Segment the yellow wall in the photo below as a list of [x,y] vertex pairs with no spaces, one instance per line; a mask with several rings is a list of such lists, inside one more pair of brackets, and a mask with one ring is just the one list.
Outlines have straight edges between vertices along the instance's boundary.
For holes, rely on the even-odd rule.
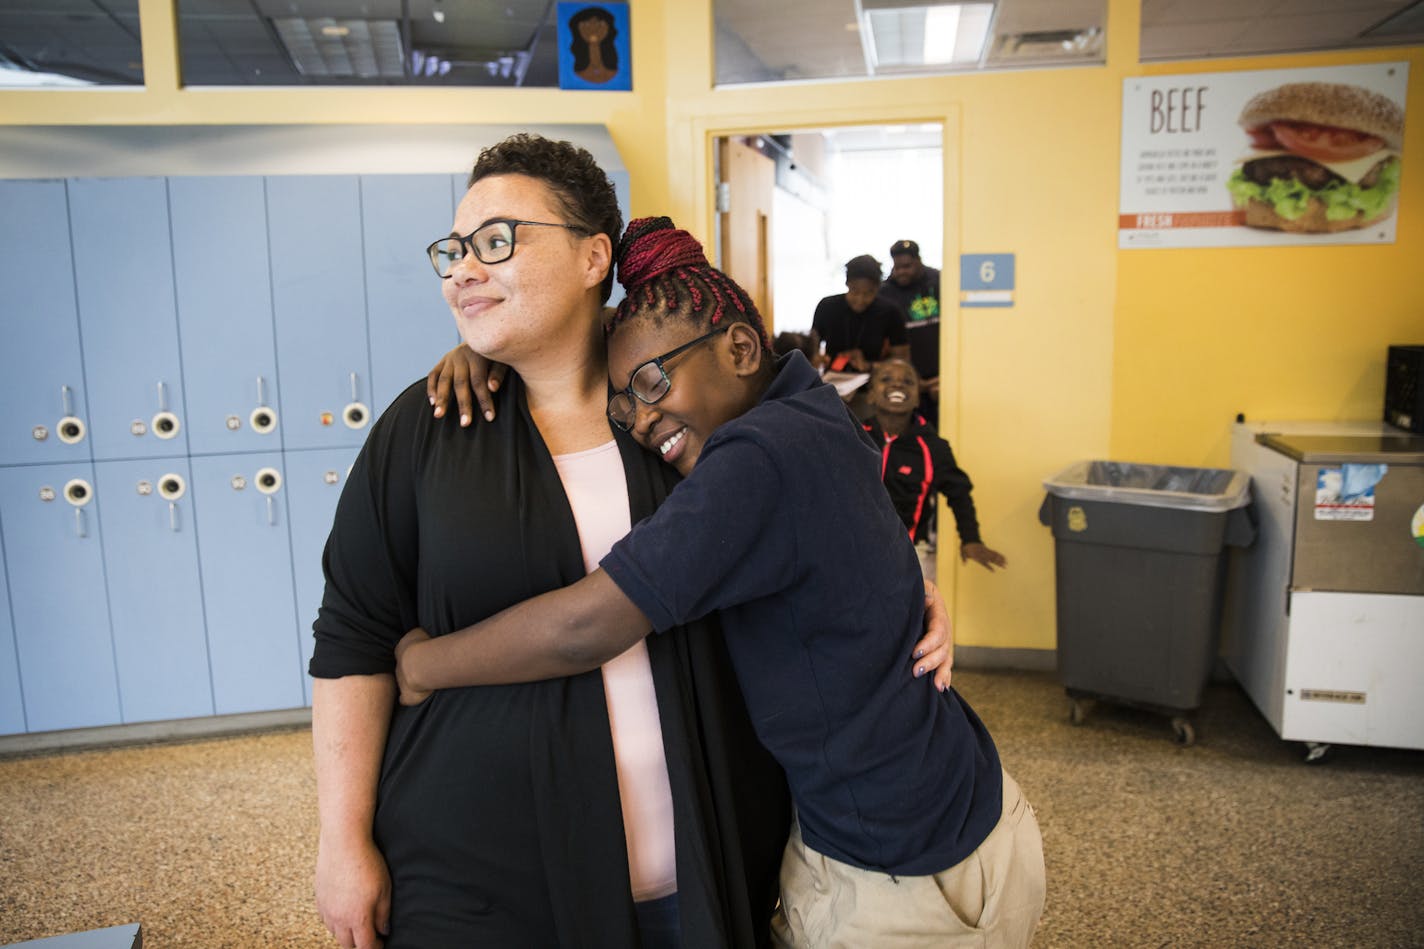
[[945,312],[944,365],[958,368],[944,394],[943,426],[974,480],[985,538],[1009,557],[1010,569],[995,575],[942,562],[941,579],[952,592],[959,643],[978,646],[1053,648],[1053,542],[1036,518],[1043,478],[1078,458],[1101,457],[1195,465],[1227,465],[1227,429],[1237,411],[1256,418],[1374,418],[1380,407],[1386,344],[1424,341],[1424,191],[1420,183],[1424,121],[1408,125],[1398,236],[1394,246],[1117,251],[1116,224],[1122,79],[1126,76],[1407,60],[1415,114],[1424,100],[1424,48],[1142,66],[1137,63],[1139,0],[1109,0],[1107,66],[895,80],[812,83],[766,89],[711,90],[712,0],[632,0],[634,93],[434,89],[180,90],[170,0],[143,0],[146,90],[0,92],[0,121],[7,124],[606,123],[631,173],[633,214],[667,213],[709,242],[712,234],[711,144],[716,135],[864,123],[939,122],[945,126],[945,292],[953,296],[959,253],[1014,253],[1019,271],[1013,308]]
[[1395,244],[1383,246],[1332,246],[1124,252],[1119,255],[1113,371],[1112,451],[1119,455],[1191,465],[1229,465],[1228,424],[1239,411],[1252,419],[1375,419],[1381,417],[1386,346],[1390,343],[1424,343],[1424,120],[1424,47],[1376,50],[1367,54],[1294,56],[1268,60],[1179,64],[1147,71],[1185,73],[1205,70],[1326,66],[1353,63],[1408,61],[1410,66],[1403,177]]

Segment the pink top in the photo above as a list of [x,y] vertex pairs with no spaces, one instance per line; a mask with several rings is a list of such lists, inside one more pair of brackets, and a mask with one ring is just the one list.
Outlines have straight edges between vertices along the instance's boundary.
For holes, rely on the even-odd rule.
[[[602,667],[607,706],[611,726],[634,901],[662,898],[677,891],[673,807],[655,691],[646,643],[642,640]],[[600,447],[553,457],[575,520],[587,571],[592,572],[615,543],[631,530],[626,480],[617,443],[611,440]]]

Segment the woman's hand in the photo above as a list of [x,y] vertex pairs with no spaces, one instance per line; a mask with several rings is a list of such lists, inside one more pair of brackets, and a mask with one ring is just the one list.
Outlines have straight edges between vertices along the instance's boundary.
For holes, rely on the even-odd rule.
[[925,612],[926,634],[914,647],[913,656],[914,666],[913,675],[918,678],[933,671],[935,688],[942,692],[949,688],[951,681],[953,658],[953,645],[952,628],[946,605],[933,581],[925,578]]
[[391,882],[384,858],[368,834],[360,839],[342,840],[323,833],[319,839],[315,887],[318,910],[325,926],[345,949],[381,949],[384,935],[388,934],[391,899]]
[[427,376],[427,394],[436,418],[444,417],[453,391],[460,415],[460,426],[465,427],[471,424],[473,417],[473,401],[477,401],[485,421],[492,421],[496,415],[492,394],[499,390],[508,369],[501,363],[493,363],[463,344],[447,352]]
[[981,543],[964,543],[960,550],[961,562],[972,560],[992,572],[995,567],[1006,568],[1007,561],[1005,556]]
[[403,660],[410,648],[419,643],[427,641],[431,638],[423,628],[417,627],[407,632],[397,644],[394,651],[396,662],[395,676],[399,689],[399,701],[401,705],[410,706],[419,705],[432,694],[432,690],[421,689],[409,679],[407,663]]

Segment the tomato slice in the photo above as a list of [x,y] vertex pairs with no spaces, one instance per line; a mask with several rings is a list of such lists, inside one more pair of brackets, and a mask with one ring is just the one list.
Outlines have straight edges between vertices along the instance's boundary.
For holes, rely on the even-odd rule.
[[1347,161],[1364,157],[1382,148],[1384,143],[1380,138],[1353,130],[1302,122],[1278,121],[1270,124],[1271,131],[1282,147],[1301,156],[1318,161]]

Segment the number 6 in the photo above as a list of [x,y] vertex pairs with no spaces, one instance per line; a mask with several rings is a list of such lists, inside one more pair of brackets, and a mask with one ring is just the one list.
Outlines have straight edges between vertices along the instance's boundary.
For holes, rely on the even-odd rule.
[[986,260],[981,263],[979,270],[979,276],[981,281],[986,284],[990,284],[994,282],[996,274],[994,261],[990,260]]

